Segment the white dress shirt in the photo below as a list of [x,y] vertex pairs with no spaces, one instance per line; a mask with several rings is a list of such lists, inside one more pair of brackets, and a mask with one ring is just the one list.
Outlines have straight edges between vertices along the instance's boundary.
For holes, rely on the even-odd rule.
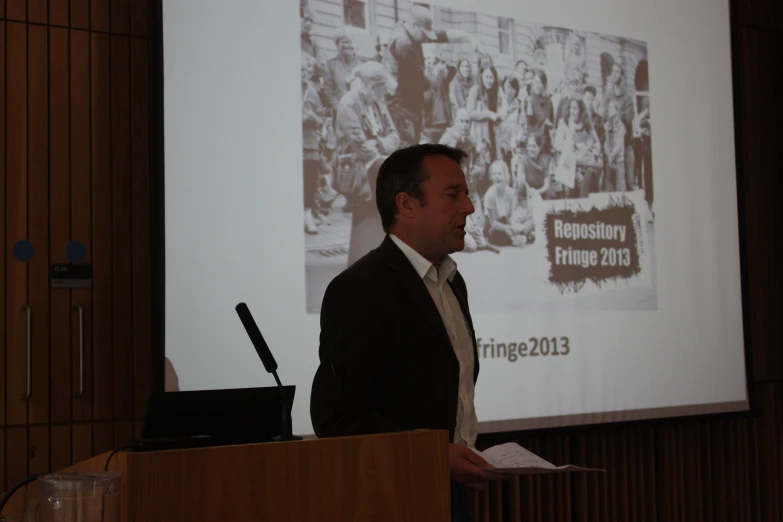
[[474,405],[474,360],[472,336],[458,301],[447,281],[453,281],[457,268],[456,262],[448,255],[439,268],[435,266],[394,234],[390,234],[390,238],[403,252],[425,284],[440,314],[459,363],[459,395],[456,424],[453,443],[474,447],[477,435],[477,418]]

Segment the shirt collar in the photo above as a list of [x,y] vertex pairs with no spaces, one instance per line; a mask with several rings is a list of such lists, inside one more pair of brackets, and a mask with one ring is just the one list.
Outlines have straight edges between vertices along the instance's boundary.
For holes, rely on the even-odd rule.
[[447,280],[452,282],[457,269],[457,263],[449,256],[445,257],[438,270],[433,264],[405,242],[393,234],[389,234],[390,238],[400,249],[412,265],[419,276],[423,279],[427,277],[440,285]]

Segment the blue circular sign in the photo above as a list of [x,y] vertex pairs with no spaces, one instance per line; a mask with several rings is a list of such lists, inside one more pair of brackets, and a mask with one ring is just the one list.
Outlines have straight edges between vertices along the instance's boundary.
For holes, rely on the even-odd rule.
[[35,253],[35,249],[33,245],[30,241],[26,240],[20,240],[15,243],[13,250],[14,257],[20,261],[24,262],[28,262],[34,257]]
[[77,241],[72,241],[67,245],[66,250],[66,257],[70,262],[75,263],[81,262],[86,256],[86,248],[81,242]]

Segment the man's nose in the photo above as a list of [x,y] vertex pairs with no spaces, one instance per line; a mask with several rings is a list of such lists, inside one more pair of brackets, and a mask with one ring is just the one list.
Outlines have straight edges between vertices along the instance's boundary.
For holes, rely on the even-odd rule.
[[473,214],[475,212],[475,208],[472,201],[469,197],[466,196],[465,199],[466,199],[466,203],[464,211],[466,216],[469,215]]

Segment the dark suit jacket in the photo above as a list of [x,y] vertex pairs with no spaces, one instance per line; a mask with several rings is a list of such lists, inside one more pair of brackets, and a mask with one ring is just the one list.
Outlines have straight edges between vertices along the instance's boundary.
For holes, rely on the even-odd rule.
[[[424,283],[402,252],[387,235],[382,244],[335,278],[327,287],[321,310],[320,363],[313,382],[310,411],[315,432],[318,437],[343,436],[428,428],[448,430],[452,441],[456,422],[458,400],[459,364],[440,315]],[[458,271],[450,285],[460,304],[473,339],[474,383],[478,376],[479,368],[474,331],[468,307],[466,284]]]

